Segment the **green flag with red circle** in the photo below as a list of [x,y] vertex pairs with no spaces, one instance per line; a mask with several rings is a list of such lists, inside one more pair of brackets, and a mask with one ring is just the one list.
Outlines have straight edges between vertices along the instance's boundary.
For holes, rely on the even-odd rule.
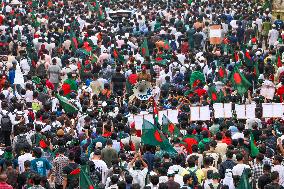
[[147,39],[144,39],[144,40],[141,46],[141,55],[144,57],[149,56],[149,52]]
[[143,118],[142,133],[141,140],[143,144],[146,144],[154,146],[160,146],[161,149],[171,154],[176,154],[177,152],[169,142],[169,141],[159,129],[155,125],[148,121],[144,119]]
[[162,129],[163,133],[167,133],[170,136],[179,137],[180,135],[180,131],[178,127],[170,121],[168,117],[165,115],[163,115],[162,120]]
[[240,71],[237,66],[235,66],[233,72],[232,72],[230,80],[234,89],[238,91],[237,92],[241,95],[242,95],[247,92],[248,88],[252,85],[251,84],[246,78]]

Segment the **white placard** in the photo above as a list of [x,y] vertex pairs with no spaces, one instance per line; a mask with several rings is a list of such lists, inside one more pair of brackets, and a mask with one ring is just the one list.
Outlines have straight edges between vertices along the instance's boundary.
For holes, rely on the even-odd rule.
[[237,116],[238,119],[246,119],[245,106],[246,105],[241,105],[235,104],[235,109]]
[[282,103],[274,103],[272,104],[273,110],[273,117],[278,118],[284,117],[283,116],[283,107]]
[[214,103],[213,105],[214,113],[214,117],[217,118],[223,118],[224,116],[224,112],[223,103]]
[[195,121],[199,120],[199,111],[200,107],[190,107],[190,119],[191,121]]
[[227,118],[231,118],[232,116],[232,103],[224,103],[224,117]]
[[262,103],[262,107],[263,111],[262,109],[263,115],[263,117],[267,118],[272,117],[273,117],[273,107],[271,103]]
[[252,119],[255,118],[255,111],[256,105],[254,104],[247,104],[246,107],[246,117],[247,119],[250,118]]
[[178,115],[179,111],[177,110],[173,110],[169,109],[171,110],[166,110],[168,111],[167,114],[168,119],[173,123],[176,124],[178,123]]
[[200,107],[200,110],[199,113],[200,111],[199,120],[210,120],[210,110],[208,105],[206,106],[204,106]]
[[215,37],[220,38],[221,36],[221,30],[219,29],[210,29],[210,35],[209,33],[210,38]]

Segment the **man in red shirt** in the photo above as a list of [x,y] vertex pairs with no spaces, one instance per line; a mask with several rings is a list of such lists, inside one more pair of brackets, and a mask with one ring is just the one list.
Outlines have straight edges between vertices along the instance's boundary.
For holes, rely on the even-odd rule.
[[3,172],[0,176],[0,188],[3,189],[12,189],[14,188],[10,185],[6,183],[7,179],[7,175],[4,173]]

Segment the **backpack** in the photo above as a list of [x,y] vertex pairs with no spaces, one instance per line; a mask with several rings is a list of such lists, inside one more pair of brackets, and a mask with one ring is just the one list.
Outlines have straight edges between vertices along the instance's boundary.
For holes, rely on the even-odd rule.
[[23,151],[27,144],[28,146],[29,144],[27,140],[27,136],[25,135],[18,135],[17,137],[17,141],[15,145],[15,151],[17,155],[20,155],[22,151]]
[[40,63],[40,64],[36,69],[36,73],[40,76],[44,76],[46,73],[46,71],[44,63]]
[[98,166],[96,169],[96,165],[92,162],[90,162],[90,176],[92,180],[93,180],[95,184],[98,184],[102,182],[102,171]]
[[193,176],[193,184],[194,186],[198,185],[198,178],[196,174],[197,170],[196,168],[194,171],[189,170],[189,174]]
[[80,169],[80,167],[78,167],[74,169],[70,166],[71,165],[68,165],[70,169],[73,169],[67,176],[68,181],[69,183],[68,182],[68,187],[66,188],[76,188],[76,189],[80,187],[78,187],[79,185],[79,174],[72,174],[76,172],[77,172],[78,169]]
[[12,130],[12,123],[10,118],[8,114],[4,115],[5,114],[2,114],[1,123],[1,131],[7,132],[11,132]]

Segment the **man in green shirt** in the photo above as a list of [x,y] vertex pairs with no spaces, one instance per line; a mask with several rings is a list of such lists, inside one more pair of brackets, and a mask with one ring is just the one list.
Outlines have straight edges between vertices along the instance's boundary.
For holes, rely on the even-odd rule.
[[202,153],[206,150],[209,150],[209,144],[211,141],[210,137],[209,139],[209,135],[208,131],[203,131],[201,132],[202,138],[202,139],[198,144],[198,148],[201,153]]

